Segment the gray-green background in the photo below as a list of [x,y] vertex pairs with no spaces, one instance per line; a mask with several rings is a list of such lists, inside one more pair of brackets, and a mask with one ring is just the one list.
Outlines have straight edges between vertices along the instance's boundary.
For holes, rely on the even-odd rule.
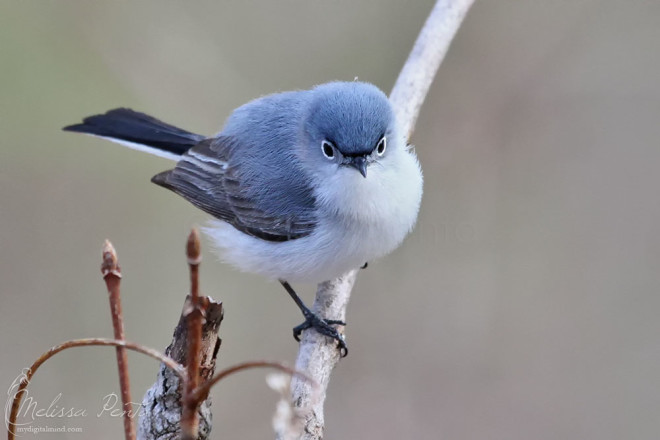
[[[413,137],[425,174],[425,192],[418,227],[399,250],[361,273],[348,313],[350,354],[334,372],[327,402],[327,439],[657,439],[660,432],[660,174],[660,3],[653,1],[476,1],[435,81]],[[69,338],[112,335],[106,295],[99,271],[101,241],[109,237],[117,247],[124,271],[123,300],[128,338],[160,349],[167,346],[188,285],[182,244],[191,225],[203,225],[207,217],[170,193],[149,183],[150,176],[171,166],[170,162],[90,138],[58,130],[86,115],[125,105],[199,133],[215,133],[233,108],[262,94],[358,77],[389,91],[433,1],[174,1],[4,0],[0,1],[0,386],[5,387],[44,349]],[[280,286],[217,264],[205,240],[202,291],[225,301],[220,367],[255,358],[292,362],[297,348],[289,333],[301,317]],[[62,392],[58,406],[88,409],[85,419],[38,419],[34,425],[83,427],[83,434],[39,434],[48,438],[122,438],[121,420],[97,415],[104,395],[117,391],[114,351],[106,348],[87,348],[59,354],[38,373],[29,391],[42,408]],[[249,372],[227,380],[214,390],[214,438],[272,439],[270,421],[277,396],[265,386],[264,372]],[[134,400],[139,400],[158,369],[154,361],[130,354]],[[296,286],[310,302],[314,286]]]

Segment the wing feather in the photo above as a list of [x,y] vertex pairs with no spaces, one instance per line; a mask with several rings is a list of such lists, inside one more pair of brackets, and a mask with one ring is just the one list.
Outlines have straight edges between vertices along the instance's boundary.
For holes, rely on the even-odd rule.
[[234,153],[242,147],[233,137],[221,136],[203,140],[184,154],[174,169],[163,172],[153,177],[152,182],[169,189],[183,197],[197,207],[219,219],[226,221],[242,232],[265,240],[279,242],[300,238],[310,234],[316,225],[316,220],[313,215],[313,199],[305,200],[307,208],[293,216],[289,208],[280,213],[269,211],[263,208],[266,204],[261,203],[246,190],[241,171],[242,163],[231,158]]

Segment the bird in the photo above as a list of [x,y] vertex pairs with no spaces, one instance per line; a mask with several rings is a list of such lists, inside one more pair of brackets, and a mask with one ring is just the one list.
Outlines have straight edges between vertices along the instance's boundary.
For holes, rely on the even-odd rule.
[[62,130],[92,135],[176,161],[175,167],[155,175],[151,182],[174,192],[214,218],[204,229],[223,261],[241,270],[279,281],[301,310],[306,321],[294,328],[294,338],[299,341],[302,331],[311,328],[334,339],[343,356],[349,353],[344,339],[334,326],[346,324],[337,320],[326,320],[312,312],[297,295],[290,282],[325,282],[388,254],[398,247],[416,224],[423,191],[423,177],[419,162],[399,124],[388,97],[374,84],[359,81],[345,82],[337,81],[318,85],[309,89],[275,93],[257,98],[235,109],[227,119],[220,133],[209,137],[186,131],[147,115],[127,108],[119,108],[84,118],[82,123],[66,126]]

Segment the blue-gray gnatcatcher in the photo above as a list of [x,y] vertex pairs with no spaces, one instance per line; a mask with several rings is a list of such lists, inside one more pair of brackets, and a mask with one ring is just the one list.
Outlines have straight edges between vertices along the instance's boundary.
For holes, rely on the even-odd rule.
[[67,126],[64,130],[84,133],[108,139],[133,148],[176,160],[176,167],[152,177],[153,182],[173,191],[217,219],[205,230],[215,243],[223,259],[241,270],[280,280],[302,311],[307,321],[293,330],[297,340],[301,330],[311,327],[336,339],[345,354],[346,348],[343,340],[330,324],[339,324],[316,317],[298,298],[287,281],[319,282],[333,278],[395,250],[416,222],[422,194],[422,175],[418,161],[399,129],[387,96],[373,85],[361,82],[332,82],[307,90],[273,94],[249,102],[234,111],[219,134],[209,138],[182,130],[141,113],[121,108],[85,118],[82,124]]

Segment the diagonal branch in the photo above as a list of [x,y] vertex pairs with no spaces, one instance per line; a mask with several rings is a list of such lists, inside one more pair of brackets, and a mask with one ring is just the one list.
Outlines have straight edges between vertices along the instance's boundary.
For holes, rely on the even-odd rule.
[[474,0],[438,0],[421,31],[409,56],[399,75],[390,95],[390,99],[403,132],[410,138],[413,132],[420,110],[439,67],[449,49],[451,43]]
[[[440,64],[448,50],[452,40],[474,0],[438,0],[422,29],[405,65],[402,70],[391,93],[390,98],[400,125],[409,138],[412,134],[419,112]],[[291,386],[292,402],[295,407],[309,409],[305,412],[304,432],[301,438],[305,440],[317,440],[323,438],[324,421],[323,407],[327,388],[332,370],[339,360],[339,354],[334,341],[307,330],[303,335],[298,354],[295,369],[314,380],[320,387],[320,392],[313,393],[309,383],[297,376],[292,378]],[[346,309],[357,274],[357,270],[353,270],[334,280],[319,284],[313,309],[318,315],[327,319],[345,320]],[[275,434],[278,439],[284,438],[284,434],[280,432]]]

